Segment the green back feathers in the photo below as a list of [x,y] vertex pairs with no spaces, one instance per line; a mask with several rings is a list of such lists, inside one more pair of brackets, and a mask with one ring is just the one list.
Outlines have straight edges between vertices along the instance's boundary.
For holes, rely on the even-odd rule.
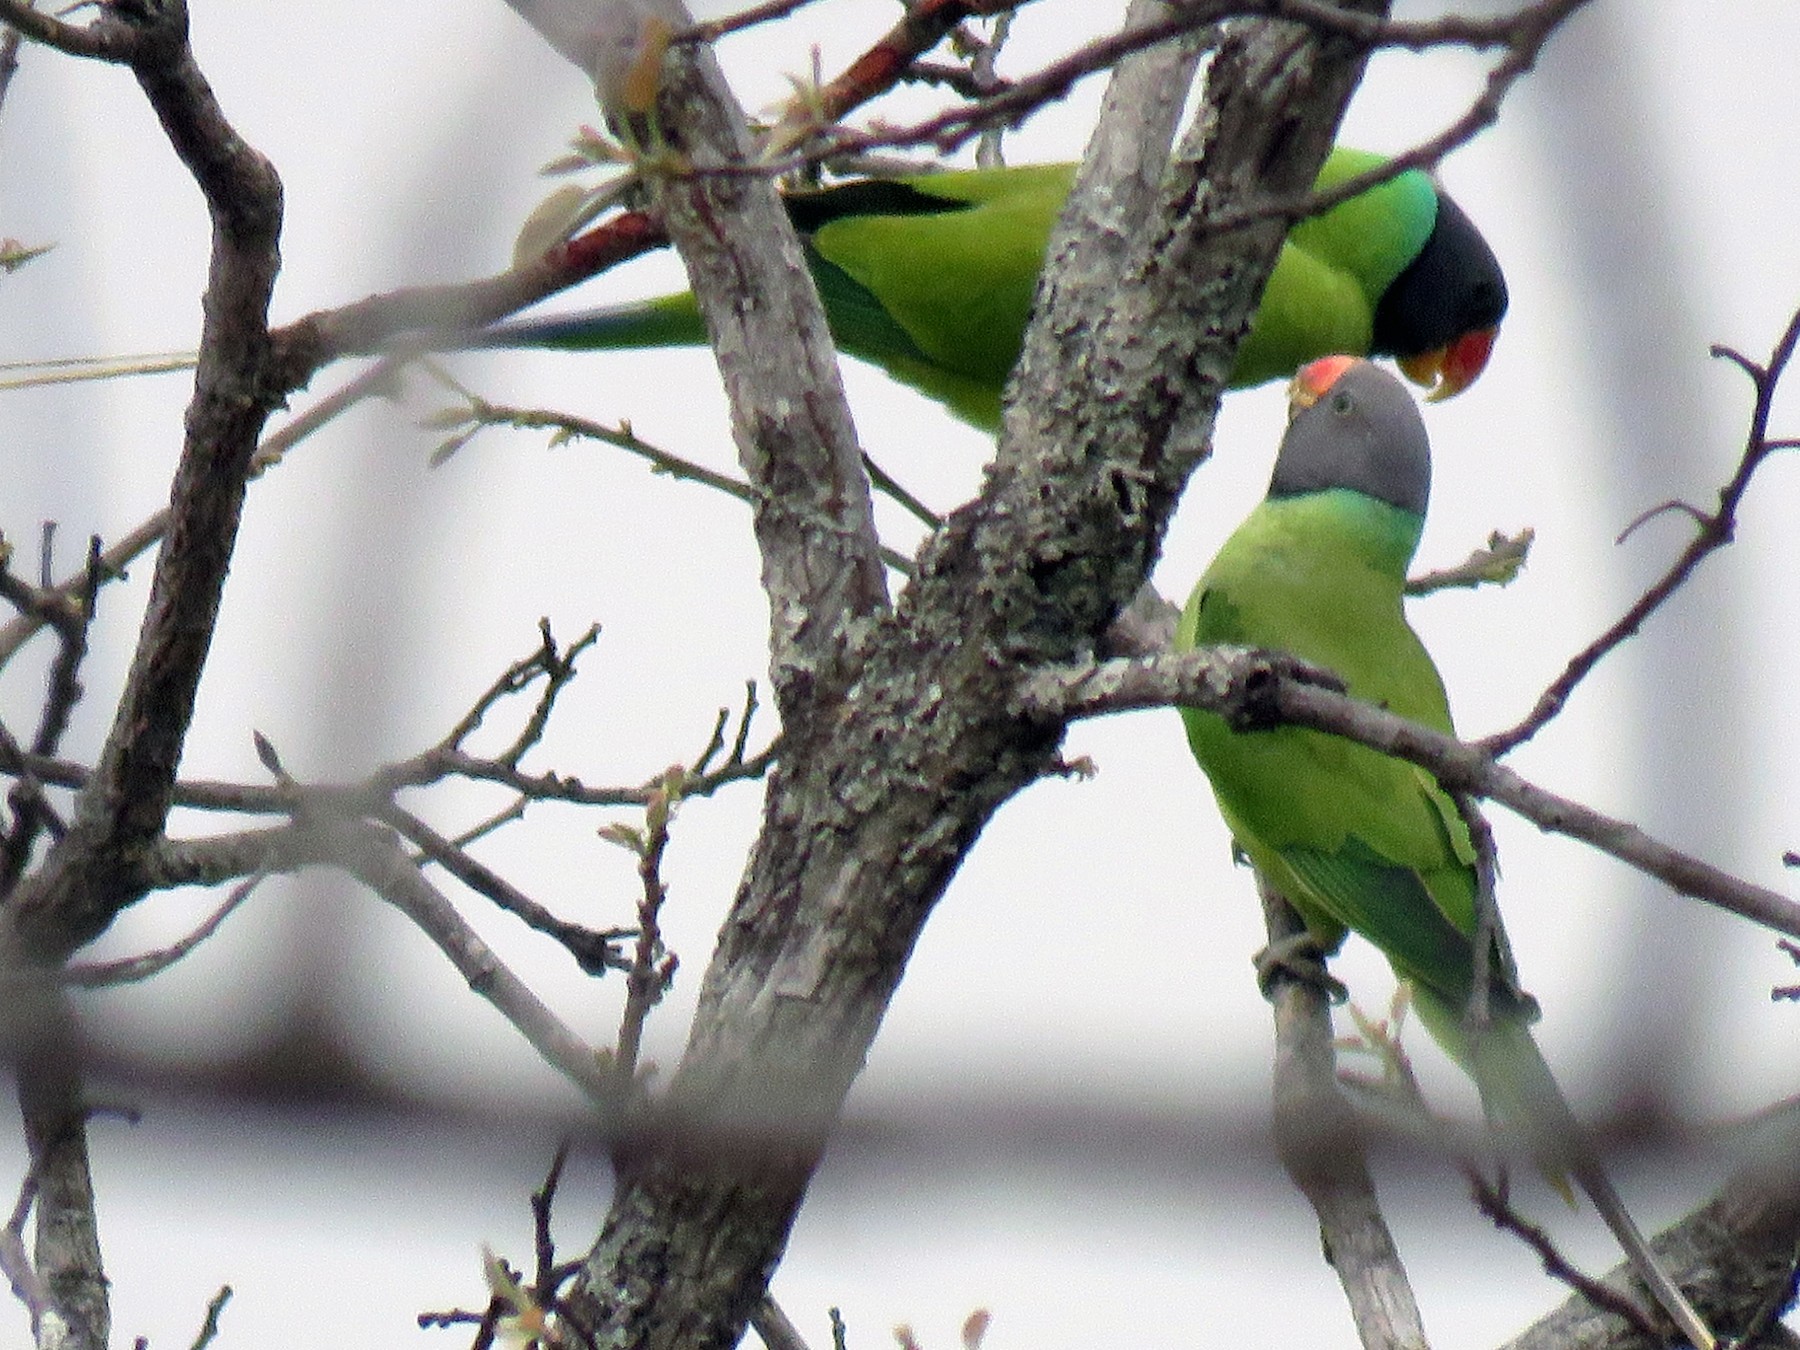
[[[1022,344],[1050,231],[1072,185],[1075,165],[1059,164],[931,175],[894,180],[923,198],[941,201],[947,208],[851,211],[818,225],[810,241],[818,257],[836,266],[867,295],[842,318],[833,313],[833,331],[842,351],[872,362],[946,403],[978,426],[997,428],[1001,392]],[[1239,388],[1287,376],[1308,360],[1332,352],[1367,352],[1372,340],[1374,310],[1383,292],[1420,250],[1436,218],[1437,194],[1425,174],[1410,172],[1296,227],[1284,245],[1234,369],[1232,385]],[[1383,162],[1379,155],[1341,148],[1332,151],[1317,182],[1324,189]],[[910,339],[914,351],[895,344],[895,329]],[[829,283],[814,267],[830,309]]]

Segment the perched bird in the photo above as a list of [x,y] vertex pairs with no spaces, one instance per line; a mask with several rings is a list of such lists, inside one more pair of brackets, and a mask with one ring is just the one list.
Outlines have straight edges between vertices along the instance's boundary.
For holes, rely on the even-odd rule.
[[[1471,834],[1455,804],[1427,770],[1342,738],[1293,727],[1236,733],[1214,713],[1183,708],[1188,738],[1237,844],[1263,877],[1294,905],[1323,951],[1334,950],[1349,929],[1373,942],[1408,983],[1425,1027],[1474,1078],[1491,1116],[1519,1135],[1552,1181],[1571,1178],[1587,1192],[1658,1301],[1698,1350],[1715,1345],[1708,1329],[1659,1265],[1614,1190],[1531,1036],[1537,1005],[1519,988],[1506,940],[1497,923],[1487,961],[1489,1026],[1477,1032],[1464,1020],[1475,982],[1478,884]],[[1291,384],[1291,417],[1265,499],[1227,540],[1192,594],[1176,633],[1179,650],[1222,643],[1281,650],[1337,673],[1353,696],[1446,734],[1453,729],[1440,673],[1403,614],[1404,576],[1421,536],[1430,482],[1430,449],[1419,411],[1402,384],[1366,361],[1335,355],[1304,366]]]
[[[1052,164],[851,181],[817,191],[790,193],[786,199],[840,350],[878,366],[980,427],[998,429],[1002,388],[1018,356],[1049,234],[1073,182],[1074,164]],[[1292,228],[1239,354],[1232,384],[1241,387],[1291,375],[1306,360],[1339,351],[1396,357],[1407,375],[1447,398],[1473,382],[1485,365],[1508,300],[1504,277],[1489,246],[1466,215],[1422,172],[1409,171]],[[682,294],[566,316],[501,324],[471,339],[472,345],[586,350],[705,344],[706,336],[692,295]],[[1384,162],[1378,155],[1338,147],[1324,164],[1317,186],[1328,188]]]

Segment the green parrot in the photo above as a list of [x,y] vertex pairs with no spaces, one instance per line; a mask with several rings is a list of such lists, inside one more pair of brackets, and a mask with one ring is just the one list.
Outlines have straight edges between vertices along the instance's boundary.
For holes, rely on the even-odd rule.
[[[1488,962],[1490,1025],[1478,1034],[1464,1020],[1476,977],[1477,877],[1470,833],[1454,802],[1426,770],[1342,738],[1293,727],[1237,733],[1217,714],[1185,707],[1187,737],[1237,844],[1263,877],[1294,905],[1322,950],[1333,951],[1350,929],[1373,941],[1411,990],[1423,1024],[1475,1080],[1491,1116],[1521,1137],[1552,1181],[1571,1178],[1587,1192],[1658,1301],[1697,1350],[1713,1350],[1713,1336],[1654,1258],[1602,1168],[1530,1034],[1537,1006],[1520,988],[1503,931],[1496,931]],[[1333,355],[1302,367],[1290,387],[1291,416],[1265,499],[1226,541],[1194,591],[1176,631],[1177,649],[1229,644],[1284,651],[1337,673],[1352,696],[1449,735],[1453,728],[1440,673],[1403,614],[1404,576],[1421,537],[1430,481],[1429,443],[1417,406],[1399,382],[1365,361]]]
[[[1050,230],[1071,187],[1076,165],[1050,164],[855,181],[786,197],[840,351],[881,367],[980,428],[998,429],[1003,386],[1017,360]],[[1508,301],[1504,277],[1489,246],[1465,214],[1423,172],[1409,171],[1291,229],[1238,358],[1232,382],[1237,388],[1291,375],[1306,360],[1341,351],[1396,357],[1407,374],[1446,398],[1472,383],[1485,366]],[[694,300],[686,293],[577,314],[498,325],[471,339],[469,345],[580,350],[703,345],[707,339]],[[1316,180],[1325,189],[1384,162],[1379,155],[1338,147]]]

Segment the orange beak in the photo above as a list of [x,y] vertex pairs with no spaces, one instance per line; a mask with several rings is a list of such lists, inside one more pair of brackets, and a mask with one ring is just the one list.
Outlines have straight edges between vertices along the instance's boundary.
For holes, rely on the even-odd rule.
[[1317,359],[1300,368],[1290,382],[1288,389],[1288,413],[1290,421],[1299,412],[1314,405],[1358,359],[1343,355],[1334,355]]
[[1498,334],[1497,327],[1467,333],[1446,346],[1424,354],[1399,359],[1400,370],[1413,382],[1427,388],[1426,402],[1437,402],[1453,397],[1473,383],[1485,369]]

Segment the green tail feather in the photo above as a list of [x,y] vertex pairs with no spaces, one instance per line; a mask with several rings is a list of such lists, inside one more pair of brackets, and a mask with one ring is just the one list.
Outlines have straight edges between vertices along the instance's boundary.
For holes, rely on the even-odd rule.
[[1624,1252],[1634,1270],[1673,1323],[1697,1350],[1715,1350],[1716,1338],[1662,1266],[1610,1180],[1587,1133],[1574,1114],[1524,1020],[1501,1018],[1473,1040],[1463,1022],[1463,1009],[1452,1007],[1428,990],[1415,986],[1414,1001],[1421,1020],[1435,1039],[1459,1060],[1475,1079],[1487,1111],[1503,1125],[1519,1135],[1548,1181],[1572,1201],[1567,1182],[1572,1179],[1590,1199]]
[[575,351],[706,345],[707,336],[693,295],[684,293],[554,318],[527,320],[497,325],[469,337],[467,347],[532,347]]

